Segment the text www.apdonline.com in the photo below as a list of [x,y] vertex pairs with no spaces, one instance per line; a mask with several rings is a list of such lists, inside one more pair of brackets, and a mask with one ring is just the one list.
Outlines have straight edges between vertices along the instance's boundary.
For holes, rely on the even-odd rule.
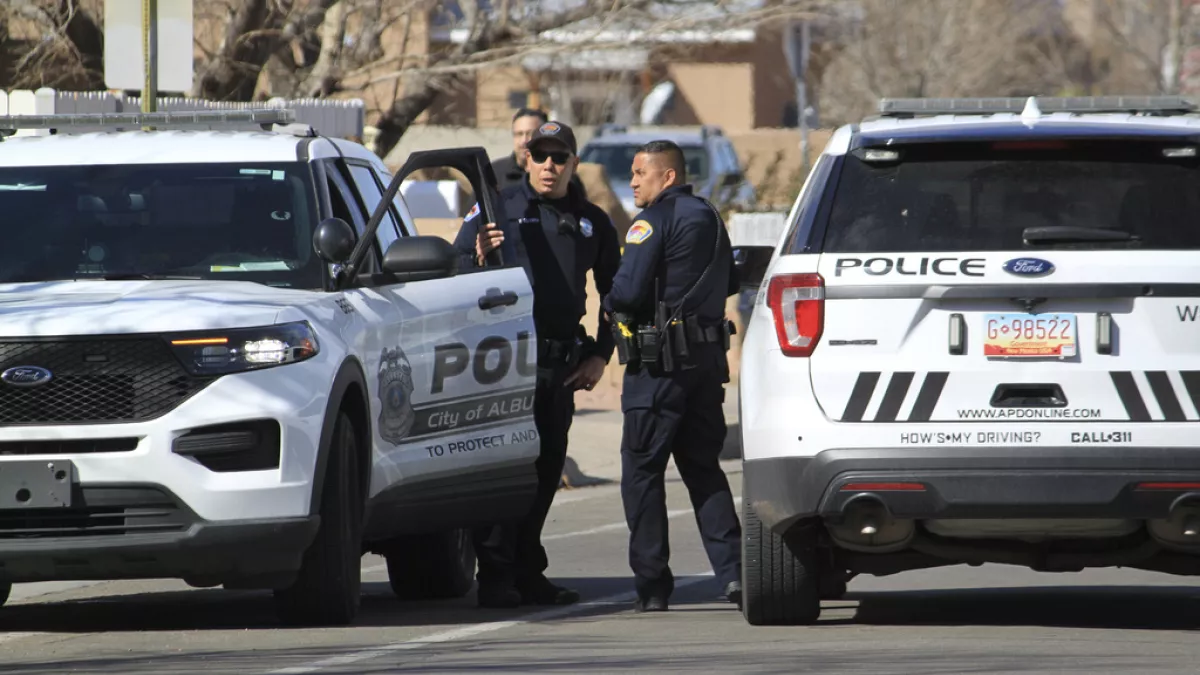
[[1021,408],[1003,408],[999,409],[977,409],[957,410],[960,419],[1067,419],[1098,418],[1102,415],[1100,409],[1043,409]]

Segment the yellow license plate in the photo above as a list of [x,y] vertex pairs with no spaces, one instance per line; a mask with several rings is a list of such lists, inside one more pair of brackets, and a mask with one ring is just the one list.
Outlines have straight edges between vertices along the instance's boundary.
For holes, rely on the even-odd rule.
[[1077,353],[1077,320],[1074,314],[985,314],[984,319],[984,355],[991,357],[1074,357]]

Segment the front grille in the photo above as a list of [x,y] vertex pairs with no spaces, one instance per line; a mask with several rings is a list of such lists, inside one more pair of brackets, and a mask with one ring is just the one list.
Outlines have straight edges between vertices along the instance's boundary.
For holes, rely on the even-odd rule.
[[42,340],[0,341],[0,371],[19,366],[36,366],[52,371],[51,381],[38,386],[22,387],[0,382],[0,425],[63,423],[99,423],[144,421],[163,415],[200,390],[213,379],[190,376],[163,340],[152,338],[118,339],[81,338],[68,340]]
[[161,490],[148,487],[87,487],[76,488],[71,508],[12,509],[0,510],[0,540],[63,537],[104,536],[182,531],[189,525],[190,517],[171,497]]
[[6,441],[0,442],[0,456],[31,455],[56,455],[125,452],[135,450],[140,439],[131,437],[123,438],[68,440],[46,440]]

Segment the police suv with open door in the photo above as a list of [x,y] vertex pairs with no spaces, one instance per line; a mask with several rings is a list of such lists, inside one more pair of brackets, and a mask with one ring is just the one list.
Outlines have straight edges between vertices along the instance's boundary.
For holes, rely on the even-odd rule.
[[532,410],[537,355],[530,284],[521,268],[494,266],[459,275],[459,257],[449,241],[418,234],[398,188],[418,168],[449,165],[468,177],[490,221],[501,207],[486,154],[479,147],[414,153],[395,175],[367,148],[296,125],[290,110],[0,117],[0,129],[54,128],[56,135],[11,136],[0,142],[0,212],[7,226],[0,256],[0,602],[17,581],[178,577],[195,586],[272,589],[283,622],[341,624],[353,621],[359,604],[361,555],[368,551],[385,555],[393,590],[402,598],[457,597],[471,590],[475,563],[466,528],[522,515],[534,497],[538,443]]
[[809,623],[818,619],[821,597],[837,597],[853,573],[884,575],[925,567],[1002,562],[1051,572],[1117,565],[1191,576],[1200,572],[1200,118],[1191,102],[1173,97],[1102,97],[1075,99],[884,100],[879,117],[836,130],[801,190],[778,246],[737,251],[744,278],[761,290],[744,338],[739,385],[745,504],[744,615],[751,624]]

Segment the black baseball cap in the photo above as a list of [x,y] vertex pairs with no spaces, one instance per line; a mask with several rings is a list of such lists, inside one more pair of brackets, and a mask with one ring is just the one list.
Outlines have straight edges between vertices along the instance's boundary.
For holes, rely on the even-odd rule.
[[560,122],[551,120],[539,126],[526,145],[527,149],[532,150],[538,145],[559,145],[573,154],[577,154],[577,143],[573,132],[570,127]]

